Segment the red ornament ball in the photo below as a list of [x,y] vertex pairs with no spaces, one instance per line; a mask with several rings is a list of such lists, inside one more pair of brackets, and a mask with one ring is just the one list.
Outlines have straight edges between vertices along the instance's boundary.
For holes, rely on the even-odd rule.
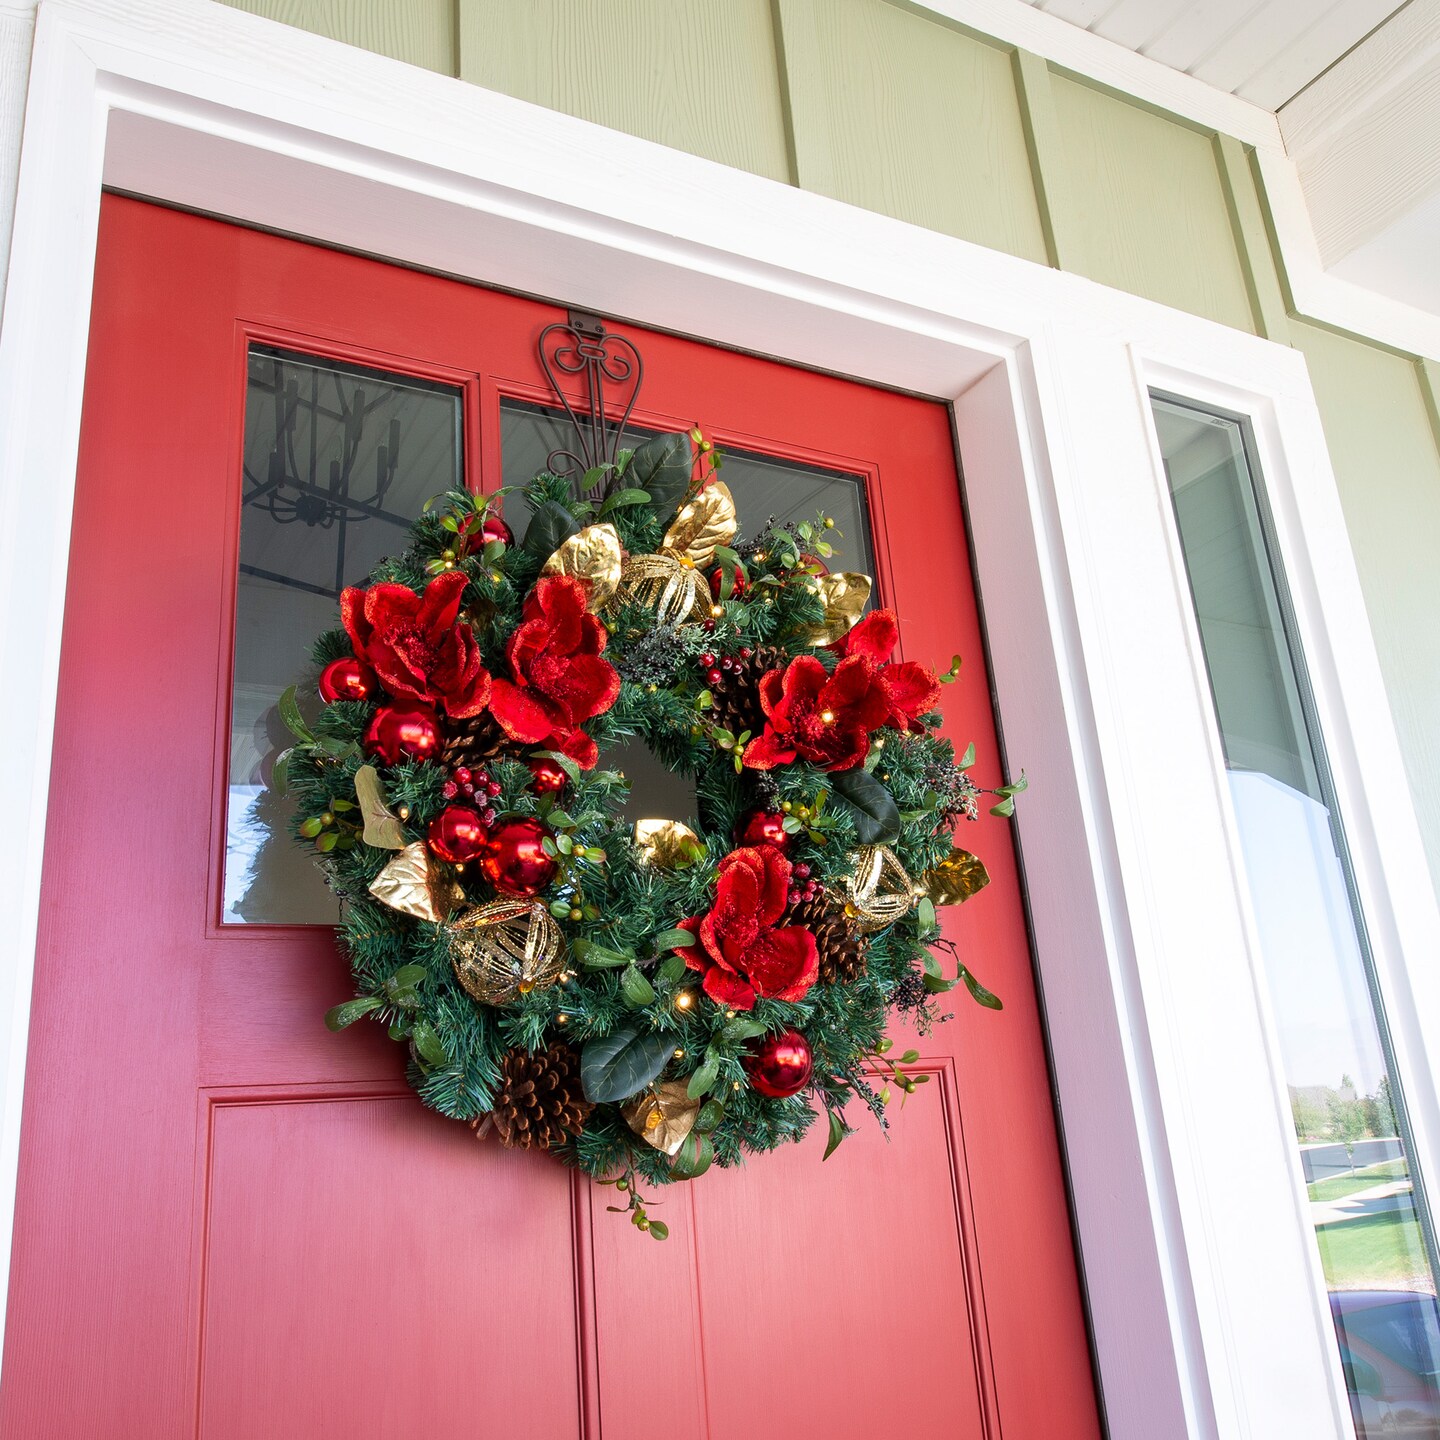
[[377,677],[371,668],[353,657],[343,657],[330,662],[321,673],[318,684],[319,693],[327,704],[341,700],[363,702],[373,698],[378,688]]
[[506,522],[497,514],[487,513],[478,526],[467,529],[465,554],[475,553],[483,549],[485,544],[497,540],[510,547],[514,544],[513,532]]
[[375,714],[364,736],[364,749],[387,765],[395,765],[405,756],[426,761],[438,759],[443,743],[436,717],[429,710],[396,706],[382,706]]
[[546,826],[531,818],[519,818],[504,822],[491,831],[485,853],[480,862],[480,870],[486,880],[500,893],[520,897],[533,897],[547,887],[557,872],[557,861],[544,853],[543,842],[551,835]]
[[557,794],[563,790],[568,782],[568,777],[562,766],[553,760],[545,758],[532,758],[525,761],[532,774],[531,791],[539,796],[548,793]]
[[472,808],[460,804],[446,807],[430,824],[427,835],[427,842],[431,851],[441,859],[457,865],[478,858],[486,849],[488,834],[482,815]]
[[[728,598],[737,599],[743,598],[748,589],[748,581],[744,573],[737,569],[734,573],[733,579],[734,583]],[[724,575],[723,569],[718,567],[710,574],[709,581],[712,596],[717,602],[721,599]]]
[[735,830],[736,843],[742,846],[771,845],[783,853],[789,850],[792,838],[784,829],[784,815],[778,812],[768,812],[761,810],[753,810],[741,816]]
[[814,1064],[812,1048],[805,1035],[790,1027],[778,1035],[762,1037],[751,1049],[742,1062],[753,1088],[763,1095],[772,1098],[784,1098],[795,1095],[808,1084],[813,1074]]

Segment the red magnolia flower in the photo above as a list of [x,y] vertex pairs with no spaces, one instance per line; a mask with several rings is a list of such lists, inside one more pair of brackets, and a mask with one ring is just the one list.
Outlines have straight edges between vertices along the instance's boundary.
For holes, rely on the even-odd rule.
[[866,658],[877,668],[879,682],[889,701],[891,711],[885,722],[896,729],[920,730],[918,717],[938,707],[940,695],[939,682],[932,668],[913,662],[889,662],[898,641],[898,623],[893,610],[874,611],[829,647],[845,657],[860,656]]
[[491,711],[505,732],[516,741],[564,752],[587,770],[595,765],[598,753],[595,742],[578,728],[582,722],[607,711],[619,695],[619,674],[601,655],[609,636],[602,623],[586,609],[587,585],[572,576],[541,577],[526,601],[522,621],[509,642],[507,653],[513,680],[495,679],[490,700]]
[[391,696],[442,706],[452,718],[474,717],[483,710],[491,693],[491,681],[469,625],[457,623],[461,594],[468,582],[458,570],[435,577],[420,596],[404,585],[389,583],[347,588],[341,594],[341,617],[357,658],[369,664]]
[[681,949],[689,968],[703,973],[702,988],[710,998],[735,1010],[751,1010],[758,996],[791,1001],[802,999],[818,976],[818,954],[814,934],[804,926],[776,927],[785,912],[791,877],[791,863],[771,845],[734,850],[720,862],[714,904],[707,915],[682,921],[680,927],[698,936],[700,944]]
[[891,699],[877,681],[874,664],[865,656],[846,657],[830,675],[818,658],[802,654],[782,670],[770,670],[761,679],[759,692],[766,723],[761,735],[747,744],[743,754],[744,765],[763,770],[802,759],[830,771],[848,770],[863,762],[868,751],[870,731],[885,724],[891,712]]

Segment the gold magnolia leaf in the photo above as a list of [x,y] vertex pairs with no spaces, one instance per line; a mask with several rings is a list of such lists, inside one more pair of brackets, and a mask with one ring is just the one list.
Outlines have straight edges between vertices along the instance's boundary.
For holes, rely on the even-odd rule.
[[945,859],[923,875],[917,888],[937,906],[958,904],[968,899],[989,883],[990,878],[984,864],[974,855],[958,847],[952,849]]
[[656,1084],[622,1106],[622,1114],[632,1130],[654,1148],[671,1157],[675,1156],[695,1125],[702,1103],[688,1095],[688,1082],[683,1079]]
[[824,607],[824,619],[804,636],[810,647],[822,647],[839,639],[858,622],[871,595],[873,584],[870,576],[852,572],[839,572],[815,577],[810,582],[819,595]]
[[431,855],[425,843],[416,841],[404,847],[384,868],[369,887],[370,893],[392,909],[426,920],[440,922],[465,899],[463,889],[451,873]]
[[660,869],[673,870],[689,867],[704,851],[704,846],[693,830],[682,822],[664,819],[638,819],[634,826],[634,841],[644,863]]
[[620,582],[622,566],[622,552],[618,534],[612,524],[606,522],[587,526],[571,536],[556,549],[542,567],[542,575],[569,575],[591,582],[587,605],[590,612],[598,612],[613,596]]
[[380,849],[403,850],[407,843],[400,818],[385,805],[377,769],[370,765],[365,765],[356,771],[354,783],[364,823],[362,838],[365,844]]
[[682,562],[702,569],[712,562],[716,545],[728,545],[737,532],[738,524],[735,502],[727,486],[717,481],[710,484],[681,509],[665,534],[661,549]]

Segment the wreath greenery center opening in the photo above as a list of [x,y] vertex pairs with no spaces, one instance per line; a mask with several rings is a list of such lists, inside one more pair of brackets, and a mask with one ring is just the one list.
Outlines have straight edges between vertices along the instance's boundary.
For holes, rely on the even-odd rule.
[[[279,707],[297,740],[276,773],[296,798],[295,836],[320,862],[343,907],[339,941],[351,964],[357,994],[327,1014],[332,1030],[370,1016],[408,1047],[410,1080],[424,1103],[510,1146],[543,1150],[615,1187],[635,1226],[663,1240],[667,1227],[647,1212],[640,1186],[685,1180],[801,1137],[823,1115],[830,1131],[826,1157],[852,1132],[847,1106],[868,1111],[883,1128],[892,1092],[913,1093],[929,1079],[913,1050],[896,1056],[884,1026],[896,1011],[925,1033],[941,1016],[936,998],[962,982],[981,1005],[1001,1008],[941,935],[935,907],[965,901],[989,880],[982,863],[951,838],[990,795],[992,814],[1009,815],[1024,780],[986,792],[972,780],[973,744],[961,758],[938,732],[941,688],[959,675],[894,658],[901,622],[891,610],[867,613],[869,577],[827,571],[832,520],[768,525],[746,540],[720,471],[723,456],[697,432],[659,436],[572,481],[544,472],[522,489],[533,514],[519,545],[499,512],[503,496],[447,492],[414,521],[407,548],[341,596],[341,624],[314,645],[323,709],[311,727],[288,690]],[[624,813],[628,782],[608,758],[636,743],[694,786],[694,815],[640,818]]]

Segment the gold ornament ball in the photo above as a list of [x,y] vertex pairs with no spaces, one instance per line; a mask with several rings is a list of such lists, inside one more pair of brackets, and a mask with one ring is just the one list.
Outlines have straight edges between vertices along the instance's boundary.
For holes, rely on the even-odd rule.
[[466,911],[447,928],[451,960],[458,981],[475,1000],[494,1007],[509,1004],[524,994],[556,984],[565,968],[559,928],[544,906],[529,900],[501,900]]

